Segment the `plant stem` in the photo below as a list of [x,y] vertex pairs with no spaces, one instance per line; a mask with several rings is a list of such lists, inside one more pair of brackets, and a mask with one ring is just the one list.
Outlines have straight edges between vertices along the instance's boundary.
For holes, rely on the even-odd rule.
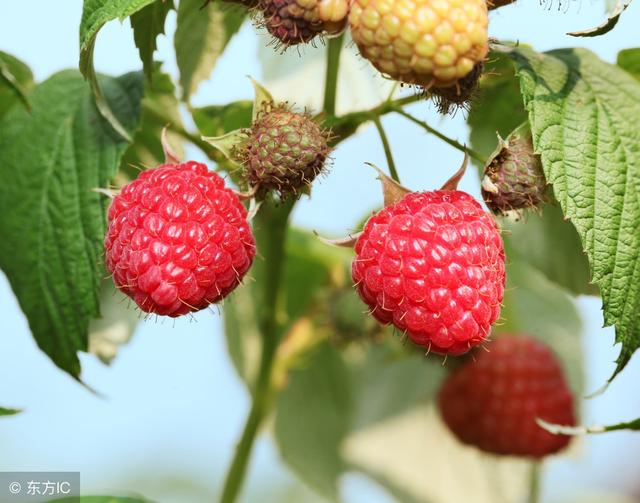
[[451,146],[461,151],[466,153],[471,157],[483,165],[485,164],[486,160],[481,155],[457,141],[450,138],[430,126],[425,122],[414,117],[410,114],[399,108],[393,109],[393,111],[413,122]]
[[[278,206],[264,204],[254,220],[254,231],[258,248],[263,258],[262,263],[255,266],[254,273],[261,286],[258,297],[254,302],[258,310],[258,323],[262,340],[262,351],[257,380],[252,390],[252,405],[232,463],[227,474],[220,501],[222,503],[234,503],[239,495],[245,476],[253,444],[260,426],[270,409],[272,389],[271,385],[274,360],[280,334],[277,318],[278,301],[281,291],[281,279],[285,256],[284,247],[289,216],[295,204],[295,200],[291,199]],[[327,57],[327,68],[324,99],[324,114],[334,117],[340,54],[342,46],[342,36],[330,40]]]
[[400,183],[399,176],[395,164],[393,157],[388,139],[381,122],[380,118],[377,116],[373,116],[372,120],[379,134],[387,161],[390,174],[392,179],[399,183]]
[[220,503],[234,503],[242,487],[254,441],[260,426],[269,411],[271,403],[271,378],[275,354],[278,343],[280,329],[276,317],[281,290],[281,279],[285,256],[284,249],[288,219],[294,205],[294,199],[277,206],[270,204],[264,204],[254,220],[257,245],[263,258],[262,262],[256,265],[255,275],[260,277],[260,293],[254,302],[258,311],[258,324],[262,338],[262,351],[260,365],[256,382],[252,390],[252,405],[241,437],[236,449],[235,455],[226,478]]
[[339,64],[343,41],[344,33],[329,40],[327,52],[327,59],[323,109],[325,114],[329,116],[334,116],[337,92]]
[[369,121],[374,117],[379,117],[395,111],[406,105],[422,99],[421,95],[413,95],[389,101],[385,101],[373,108],[367,110],[352,112],[339,117],[332,116],[326,117],[325,124],[332,129],[333,136],[331,144],[334,146],[354,134],[358,127],[362,124]]
[[530,487],[528,499],[528,503],[539,503],[540,499],[540,480],[541,462],[537,461],[533,461],[531,464],[530,481]]

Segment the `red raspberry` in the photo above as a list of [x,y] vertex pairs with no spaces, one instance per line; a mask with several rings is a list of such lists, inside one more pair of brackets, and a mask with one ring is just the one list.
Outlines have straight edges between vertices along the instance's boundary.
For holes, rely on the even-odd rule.
[[113,276],[116,286],[132,298],[143,311],[176,317],[191,311],[198,311],[222,299],[238,285],[252,264],[255,253],[255,242],[247,220],[247,212],[234,192],[225,187],[223,179],[203,164],[191,161],[181,164],[167,164],[142,172],[138,179],[126,185],[112,201],[108,214],[109,226],[105,239],[106,263]]
[[369,219],[355,246],[356,256],[352,265],[352,276],[361,297],[370,308],[372,315],[384,324],[392,323],[403,332],[407,332],[412,341],[437,353],[459,355],[485,340],[492,324],[498,319],[504,290],[505,272],[503,245],[495,222],[469,194],[455,190],[440,190],[432,192],[410,193],[396,203],[384,208]]
[[559,362],[551,350],[543,343],[533,338],[524,336],[504,336],[491,343],[490,352],[479,352],[474,359],[455,370],[444,383],[439,394],[439,406],[444,421],[460,441],[491,453],[539,458],[559,451],[569,443],[571,437],[549,433],[534,422],[537,417],[552,423],[570,426],[575,425],[572,395],[568,387]]

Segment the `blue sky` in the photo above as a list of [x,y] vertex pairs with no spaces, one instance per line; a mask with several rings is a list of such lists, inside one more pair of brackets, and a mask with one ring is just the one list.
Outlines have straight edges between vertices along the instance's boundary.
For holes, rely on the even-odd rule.
[[[193,322],[188,319],[144,322],[110,368],[89,355],[82,355],[84,380],[107,398],[94,396],[62,373],[37,349],[5,277],[0,272],[0,405],[24,407],[25,413],[0,423],[0,470],[82,470],[82,486],[90,492],[135,491],[162,502],[188,503],[210,500],[222,478],[248,409],[248,396],[227,358],[219,316],[209,312],[198,313]],[[578,45],[592,48],[605,60],[614,61],[618,50],[640,44],[637,34],[640,4],[632,4],[615,30],[604,38],[578,39],[567,37],[564,32],[596,25],[604,15],[601,3],[587,1],[542,5],[535,0],[525,0],[492,14],[491,33],[496,38],[527,41],[539,50]],[[312,200],[302,200],[294,215],[295,223],[331,235],[341,235],[353,227],[365,212],[379,204],[381,197],[373,174],[363,167],[364,160],[385,166],[384,156],[374,130],[369,127],[337,149],[332,173],[315,186]],[[59,70],[77,66],[78,50],[77,30],[81,12],[81,0],[59,2],[0,0],[0,48],[28,63],[39,81]],[[612,491],[628,480],[640,459],[640,435],[619,433],[585,439],[578,454],[553,461],[548,467],[544,501],[564,501],[579,492]],[[459,164],[461,154],[395,116],[384,120],[403,182],[414,190],[439,186]],[[267,39],[247,23],[233,40],[210,80],[201,87],[193,102],[202,105],[253,97],[247,75],[264,78],[257,50]],[[578,303],[585,322],[587,390],[597,389],[611,373],[617,349],[612,346],[613,330],[603,329],[598,299],[580,298]],[[603,396],[586,402],[584,421],[608,423],[640,416],[637,384],[640,379],[640,361],[636,358]],[[99,34],[95,57],[97,70],[118,75],[141,67],[128,24],[109,23]],[[263,436],[257,446],[243,501],[268,501],[263,488],[296,484],[278,459],[278,455],[268,436]],[[382,491],[358,476],[347,476],[342,484],[346,501],[367,503],[391,501]],[[468,133],[462,116],[440,119],[429,105],[413,105],[412,111],[464,143]],[[175,77],[176,73],[170,37],[161,38],[158,58]],[[479,188],[473,172],[464,178],[462,188],[476,194]],[[302,491],[296,501],[312,501],[312,495]],[[175,15],[169,17],[168,34],[175,28]],[[302,64],[288,55],[289,69]]]

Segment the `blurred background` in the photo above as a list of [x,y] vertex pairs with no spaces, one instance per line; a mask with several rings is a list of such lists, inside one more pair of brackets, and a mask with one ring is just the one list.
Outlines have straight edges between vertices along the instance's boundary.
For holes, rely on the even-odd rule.
[[[37,347],[4,275],[0,272],[0,404],[24,409],[24,413],[0,420],[0,470],[81,471],[84,494],[140,494],[158,502],[181,503],[212,501],[218,492],[249,407],[249,396],[228,358],[220,315],[205,310],[192,318],[140,321],[130,343],[123,346],[110,367],[91,355],[82,355],[83,380],[100,394],[91,393],[56,368]],[[265,33],[246,23],[218,62],[211,79],[202,84],[192,102],[199,106],[253,98],[248,74],[263,82],[278,97],[318,110],[321,98],[324,67],[324,47],[293,50],[283,56],[272,51]],[[579,439],[567,453],[544,464],[543,502],[640,502],[640,434],[621,432]],[[567,37],[564,33],[597,25],[604,17],[604,4],[590,1],[539,4],[537,0],[522,0],[491,14],[490,34],[498,39],[526,41],[538,50],[572,46],[589,47],[606,61],[614,62],[619,49],[639,46],[640,3],[631,4],[612,33],[591,39]],[[313,199],[303,198],[293,216],[294,223],[328,236],[342,236],[382,201],[378,183],[365,161],[385,166],[384,154],[374,127],[364,127],[360,133],[339,146],[331,172],[314,185]],[[26,62],[39,82],[61,69],[78,67],[78,29],[82,8],[81,0],[59,2],[0,0],[0,48]],[[414,190],[439,187],[461,163],[460,153],[395,115],[383,119],[403,183]],[[309,502],[324,501],[287,471],[268,432],[257,441],[241,502]],[[579,297],[577,303],[584,322],[585,390],[590,393],[603,385],[612,372],[618,352],[612,329],[603,329],[599,298]],[[636,357],[604,394],[582,402],[582,423],[614,423],[640,416],[640,360]],[[371,106],[385,98],[391,87],[348,47],[344,52],[338,94],[338,113]],[[99,33],[95,56],[97,71],[117,75],[141,67],[129,23],[110,23]],[[360,474],[348,474],[340,480],[340,494],[347,503],[379,503],[396,501],[385,489]],[[463,503],[454,477],[431,477],[428,470],[412,464],[403,483],[416,488],[415,494],[453,494],[447,501]],[[411,112],[461,142],[469,141],[464,114],[441,118],[430,103],[413,104]],[[175,79],[177,72],[172,45],[176,14],[169,14],[165,37],[160,37],[157,58]],[[509,489],[481,488],[476,501],[511,501]],[[460,188],[479,195],[477,173],[469,171]],[[398,453],[384,451],[402,473],[404,439],[398,438]],[[438,450],[439,464],[452,463],[447,474],[466,469]],[[442,450],[452,449],[455,441],[438,429]],[[203,153],[190,148],[188,156],[204,161]]]

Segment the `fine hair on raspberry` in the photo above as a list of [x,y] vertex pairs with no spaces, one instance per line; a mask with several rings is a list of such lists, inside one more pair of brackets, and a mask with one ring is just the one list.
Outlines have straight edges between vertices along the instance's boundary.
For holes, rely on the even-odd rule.
[[255,253],[255,242],[247,218],[247,212],[236,194],[224,185],[224,180],[201,163],[191,161],[180,164],[167,164],[142,172],[136,180],[124,186],[111,203],[108,214],[108,230],[105,239],[106,264],[118,288],[128,295],[145,312],[174,317],[202,309],[221,300],[239,284],[251,266]]
[[358,293],[371,310],[371,314],[383,324],[392,324],[417,344],[439,354],[458,355],[483,342],[489,335],[491,326],[499,317],[504,290],[505,272],[503,244],[496,223],[472,196],[459,190],[439,190],[437,191],[407,194],[399,201],[384,208],[369,219],[355,246],[356,255],[352,265],[352,274]]

